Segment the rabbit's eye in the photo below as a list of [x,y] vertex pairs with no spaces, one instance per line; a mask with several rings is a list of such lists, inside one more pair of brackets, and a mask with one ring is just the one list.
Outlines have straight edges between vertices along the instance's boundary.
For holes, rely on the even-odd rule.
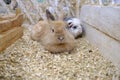
[[77,27],[78,26],[74,26],[73,29],[76,29]]
[[52,32],[54,32],[54,29],[52,29]]

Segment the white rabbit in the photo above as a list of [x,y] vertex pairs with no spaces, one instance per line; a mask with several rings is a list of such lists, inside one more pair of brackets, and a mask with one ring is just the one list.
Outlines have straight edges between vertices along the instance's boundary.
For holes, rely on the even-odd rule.
[[72,33],[75,38],[81,37],[83,32],[83,30],[80,19],[76,18],[67,18],[63,19],[68,23],[67,29]]

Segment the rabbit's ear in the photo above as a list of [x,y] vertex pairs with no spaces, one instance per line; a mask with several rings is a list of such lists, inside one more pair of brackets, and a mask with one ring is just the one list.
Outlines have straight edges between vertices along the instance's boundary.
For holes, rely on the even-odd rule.
[[55,19],[53,15],[52,15],[48,9],[46,9],[46,16],[48,20],[53,20],[54,22]]

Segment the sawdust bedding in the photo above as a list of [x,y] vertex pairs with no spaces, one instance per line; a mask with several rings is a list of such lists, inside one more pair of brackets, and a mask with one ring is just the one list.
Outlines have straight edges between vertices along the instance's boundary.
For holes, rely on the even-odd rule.
[[81,38],[77,39],[77,46],[71,54],[70,54],[67,52],[62,53],[58,54],[52,54],[45,50],[44,49],[41,45],[41,44],[35,41],[31,40],[29,36],[30,34],[29,30],[25,28],[24,33],[24,34],[22,38],[18,40],[8,48],[2,52],[0,54],[0,80],[112,80],[113,77],[117,75],[119,75],[115,66],[110,62],[106,59],[101,56],[100,53],[97,48],[95,48],[89,44],[89,42],[84,39],[86,38]]

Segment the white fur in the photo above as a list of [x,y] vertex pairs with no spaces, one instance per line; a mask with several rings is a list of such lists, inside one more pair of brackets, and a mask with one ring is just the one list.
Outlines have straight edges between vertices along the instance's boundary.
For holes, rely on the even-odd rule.
[[[82,34],[82,28],[80,19],[76,18],[72,18],[68,20],[67,21],[68,25],[70,22],[71,24],[67,26],[73,26],[68,28],[71,33],[73,34],[75,38]],[[77,28],[74,28],[75,25]]]

